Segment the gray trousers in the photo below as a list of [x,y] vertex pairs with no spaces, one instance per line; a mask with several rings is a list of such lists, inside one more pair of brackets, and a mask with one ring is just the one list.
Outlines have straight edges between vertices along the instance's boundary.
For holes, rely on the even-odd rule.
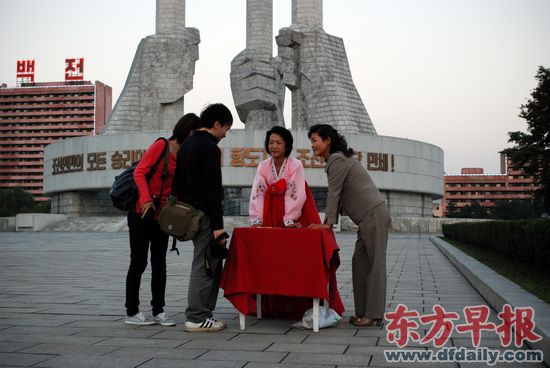
[[207,256],[209,245],[213,240],[213,236],[209,218],[204,215],[200,221],[200,227],[196,236],[193,240],[194,248],[194,252],[191,270],[188,292],[188,306],[185,312],[187,321],[196,323],[201,322],[208,318],[212,317],[212,312],[215,308],[218,296],[220,279],[222,270],[222,262],[218,259],[209,257],[208,261],[212,271],[212,276],[208,275],[205,266],[205,257]]
[[356,243],[352,261],[352,276],[355,310],[356,317],[366,317],[374,319],[383,319],[385,311],[386,287],[387,276],[386,275],[386,254],[388,234],[388,230],[390,223],[390,218],[388,209],[385,203],[382,203],[367,213],[367,214],[358,225],[358,237]]

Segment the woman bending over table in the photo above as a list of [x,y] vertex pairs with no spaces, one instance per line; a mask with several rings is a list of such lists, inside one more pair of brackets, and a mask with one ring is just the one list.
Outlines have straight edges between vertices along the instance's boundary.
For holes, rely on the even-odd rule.
[[385,310],[386,286],[386,251],[390,216],[385,200],[360,162],[353,157],[354,151],[348,147],[345,138],[338,133],[332,126],[325,124],[311,126],[308,134],[314,154],[324,158],[326,162],[325,170],[328,178],[328,189],[325,225],[317,225],[317,227],[330,227],[337,222],[341,207],[345,212],[358,227],[358,235],[352,260],[352,277],[355,311],[355,316],[350,317],[350,323],[359,326],[381,325]]

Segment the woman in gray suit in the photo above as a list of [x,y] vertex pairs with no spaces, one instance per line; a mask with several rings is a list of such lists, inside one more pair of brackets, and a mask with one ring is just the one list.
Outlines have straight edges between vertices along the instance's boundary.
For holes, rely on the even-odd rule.
[[308,134],[314,154],[324,158],[326,163],[325,169],[328,180],[328,191],[325,224],[319,226],[331,228],[338,220],[338,215],[341,208],[358,227],[358,235],[352,262],[352,275],[355,310],[355,316],[350,317],[350,323],[359,326],[381,325],[384,317],[386,292],[386,254],[388,231],[390,220],[389,213],[385,200],[360,162],[353,157],[354,151],[348,147],[345,138],[336,131],[332,126],[325,124],[311,126]]

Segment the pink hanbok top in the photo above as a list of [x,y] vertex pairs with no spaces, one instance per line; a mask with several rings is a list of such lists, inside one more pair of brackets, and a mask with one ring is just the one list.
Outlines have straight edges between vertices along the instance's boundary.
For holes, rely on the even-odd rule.
[[250,224],[263,224],[264,204],[265,194],[268,186],[284,178],[286,181],[286,190],[284,196],[284,214],[283,221],[286,227],[298,221],[302,213],[302,209],[306,200],[305,179],[304,169],[301,162],[295,158],[291,157],[286,158],[278,174],[277,173],[271,157],[259,163],[253,184],[250,199],[249,208]]

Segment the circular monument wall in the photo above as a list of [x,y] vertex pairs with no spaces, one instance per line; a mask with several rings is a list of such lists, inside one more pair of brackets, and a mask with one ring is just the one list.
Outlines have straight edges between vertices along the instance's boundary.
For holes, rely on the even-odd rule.
[[[44,193],[52,198],[52,213],[83,215],[120,214],[111,204],[107,193],[116,175],[141,157],[150,144],[159,136],[169,137],[170,132],[147,132],[149,133],[114,134],[84,137],[61,141],[46,147],[44,157]],[[380,190],[385,194],[392,216],[431,216],[431,201],[443,196],[443,152],[441,148],[427,143],[394,137],[356,134],[347,138],[349,145],[357,151],[356,156],[367,170]],[[265,130],[233,130],[219,143],[222,150],[222,174],[225,193],[224,204],[225,216],[248,216],[248,199],[257,164],[267,156],[263,150]],[[306,174],[306,179],[311,187],[320,212],[324,212],[327,182],[322,159],[313,156],[306,131],[293,131],[295,143],[292,155],[302,161]]]

